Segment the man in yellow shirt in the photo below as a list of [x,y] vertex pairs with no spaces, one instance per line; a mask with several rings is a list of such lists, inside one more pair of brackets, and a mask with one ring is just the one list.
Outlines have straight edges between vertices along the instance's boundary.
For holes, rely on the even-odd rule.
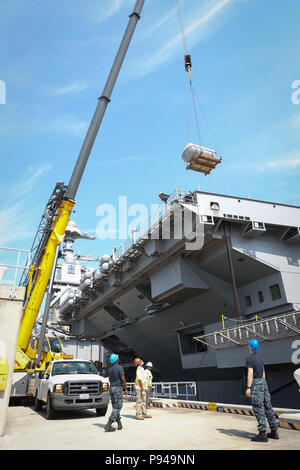
[[146,403],[147,379],[145,373],[145,369],[142,367],[144,363],[140,358],[135,358],[134,362],[137,368],[136,375],[135,385],[136,393],[136,419],[140,420],[144,420],[144,418],[152,418],[152,415],[147,414]]

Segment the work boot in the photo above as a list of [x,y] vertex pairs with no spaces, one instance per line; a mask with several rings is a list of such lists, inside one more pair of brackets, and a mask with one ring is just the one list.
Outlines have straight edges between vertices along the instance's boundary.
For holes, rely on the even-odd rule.
[[271,430],[271,432],[267,434],[267,437],[272,439],[279,440],[279,438],[278,431],[276,430]]
[[268,442],[268,438],[266,432],[259,431],[259,434],[252,438],[251,441],[256,442]]
[[115,430],[116,429],[112,427],[112,424],[113,422],[110,418],[104,428],[105,431],[108,432],[114,432]]
[[118,426],[118,430],[122,430],[123,428],[120,417],[117,421]]
[[144,420],[144,417],[142,416],[137,416],[136,419],[139,420]]

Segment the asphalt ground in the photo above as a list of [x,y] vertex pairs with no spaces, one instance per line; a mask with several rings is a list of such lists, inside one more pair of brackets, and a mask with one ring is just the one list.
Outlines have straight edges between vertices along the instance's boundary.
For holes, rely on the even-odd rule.
[[11,406],[8,410],[5,433],[0,439],[0,450],[121,450],[216,450],[300,450],[300,431],[279,428],[280,441],[271,440],[267,443],[254,443],[250,440],[257,432],[256,418],[252,417],[216,412],[177,408],[150,408],[152,418],[139,421],[135,419],[135,402],[125,402],[121,413],[123,426],[123,430],[110,433],[103,432],[110,413],[111,404],[105,417],[97,417],[95,410],[58,412],[55,420],[46,420],[44,411],[36,412],[32,406]]

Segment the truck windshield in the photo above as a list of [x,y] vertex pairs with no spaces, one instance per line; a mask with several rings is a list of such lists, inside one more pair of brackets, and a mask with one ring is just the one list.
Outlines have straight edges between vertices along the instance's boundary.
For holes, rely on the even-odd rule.
[[62,351],[62,347],[60,342],[58,338],[54,337],[49,337],[50,347],[51,347],[51,351],[55,353],[61,353]]
[[72,362],[58,362],[53,364],[52,375],[52,376],[56,375],[73,374],[98,374],[97,371],[92,363],[88,362],[85,362],[76,361]]

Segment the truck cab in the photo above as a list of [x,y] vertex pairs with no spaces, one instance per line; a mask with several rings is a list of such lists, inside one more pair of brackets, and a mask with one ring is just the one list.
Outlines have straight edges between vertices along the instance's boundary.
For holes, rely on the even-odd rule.
[[99,375],[97,370],[91,361],[76,359],[62,359],[51,361],[45,372],[41,370],[35,382],[35,389],[34,393],[35,399],[35,407],[36,411],[40,411],[43,405],[46,405],[46,418],[50,419],[54,418],[56,410],[65,410],[88,409],[95,408],[98,416],[105,416],[109,401],[109,385],[108,380]]
[[35,377],[39,374],[39,371],[45,371],[52,360],[67,359],[73,359],[73,355],[69,355],[64,352],[62,343],[59,336],[45,335],[43,343],[41,358],[41,364],[38,368],[34,361],[36,357],[38,345],[38,339],[32,340],[26,351],[28,355],[26,362],[23,369],[21,365],[16,363],[11,388],[11,400],[20,399],[31,399],[33,395],[33,389],[35,381]]
[[[42,363],[44,367],[48,365],[52,360],[65,359],[72,359],[73,357],[72,355],[68,355],[64,352],[61,340],[59,336],[53,336],[45,335],[42,352]],[[38,344],[38,340],[35,340],[34,349],[35,355],[37,350]]]

